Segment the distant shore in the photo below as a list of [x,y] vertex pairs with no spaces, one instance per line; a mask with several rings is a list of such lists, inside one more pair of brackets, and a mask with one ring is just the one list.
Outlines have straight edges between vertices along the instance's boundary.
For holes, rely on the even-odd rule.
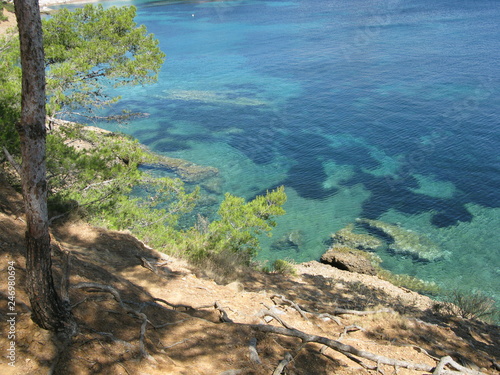
[[[53,10],[50,6],[59,5],[74,3],[78,3],[83,4],[96,2],[100,0],[39,0],[39,4],[41,12],[46,14]],[[0,36],[6,33],[14,27],[16,26],[16,22],[14,13],[11,13],[4,10],[4,15],[6,15],[8,19],[7,21],[0,22]]]
[[81,4],[87,3],[96,2],[100,0],[39,0],[39,5],[42,12],[48,12],[52,10],[50,6],[56,5],[60,5],[72,3],[83,3]]

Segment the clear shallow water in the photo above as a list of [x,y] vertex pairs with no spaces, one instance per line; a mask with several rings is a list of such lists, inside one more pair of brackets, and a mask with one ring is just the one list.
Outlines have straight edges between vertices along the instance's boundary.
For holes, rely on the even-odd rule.
[[[150,113],[149,117],[136,120],[124,128],[101,124],[104,128],[128,132],[155,151],[220,168],[222,179],[220,190],[249,198],[284,183],[288,196],[287,215],[280,218],[273,239],[264,239],[261,259],[292,258],[298,261],[317,259],[327,248],[330,235],[358,218],[379,219],[428,236],[447,256],[440,261],[425,262],[380,250],[383,266],[397,273],[407,273],[449,288],[479,289],[500,300],[500,30],[500,4],[496,1],[432,1],[428,0],[336,1],[314,0],[270,1],[245,0],[217,2],[130,1],[104,4],[137,5],[139,23],[144,23],[160,40],[167,57],[157,85],[125,89],[116,111],[125,109]],[[293,231],[301,236],[299,247],[277,248],[275,242]]]

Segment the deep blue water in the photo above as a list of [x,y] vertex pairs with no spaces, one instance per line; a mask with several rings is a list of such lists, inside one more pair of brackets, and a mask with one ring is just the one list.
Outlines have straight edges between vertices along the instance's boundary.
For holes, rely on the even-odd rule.
[[[213,2],[141,1],[117,2],[138,7],[138,21],[159,38],[167,59],[156,85],[126,89],[116,111],[124,109],[149,113],[149,117],[136,120],[123,128],[101,123],[101,127],[128,132],[157,152],[220,168],[222,180],[218,189],[248,198],[284,183],[288,196],[287,215],[279,219],[273,239],[264,239],[261,259],[292,258],[298,261],[317,259],[326,249],[331,234],[358,218],[379,219],[429,237],[447,255],[439,261],[424,262],[383,250],[378,253],[387,269],[437,283],[446,288],[479,289],[500,300],[500,5],[499,1],[363,0],[345,1],[335,0],[242,0]],[[299,246],[279,247],[275,243],[294,230],[302,237]]]

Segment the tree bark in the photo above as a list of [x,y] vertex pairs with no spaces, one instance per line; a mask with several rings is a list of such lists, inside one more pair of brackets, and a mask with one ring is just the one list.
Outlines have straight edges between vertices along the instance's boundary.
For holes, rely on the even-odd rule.
[[50,241],[48,222],[46,168],[45,158],[46,136],[45,120],[46,116],[45,107],[45,72],[42,27],[38,0],[15,0],[15,11],[19,30],[22,73],[22,106],[20,122],[16,125],[20,137],[22,158],[21,177],[27,224],[26,236],[26,250],[27,290],[31,304],[33,321],[42,328],[53,331],[64,331],[73,330],[75,326],[71,314],[57,294],[53,283]]

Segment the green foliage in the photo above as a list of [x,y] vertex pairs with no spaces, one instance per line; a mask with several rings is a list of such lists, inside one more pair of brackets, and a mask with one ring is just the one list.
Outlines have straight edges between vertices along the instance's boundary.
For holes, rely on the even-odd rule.
[[273,262],[273,270],[277,273],[284,275],[295,275],[297,274],[297,270],[295,269],[294,265],[291,261],[279,259],[278,259]]
[[218,211],[219,219],[209,223],[202,218],[196,227],[187,232],[187,237],[191,240],[187,242],[188,251],[195,257],[205,257],[211,254],[216,254],[225,251],[241,253],[247,264],[260,250],[258,236],[264,233],[271,235],[271,230],[277,224],[272,218],[286,213],[282,207],[286,200],[286,195],[282,186],[274,190],[247,202],[242,198],[226,193],[225,198]]
[[19,48],[18,39],[12,35],[0,36],[0,136],[0,148],[5,147],[14,155],[19,148],[19,139],[15,128],[15,124],[19,119],[21,108],[21,69],[18,63],[19,53]]
[[48,110],[51,115],[62,110],[70,111],[77,109],[90,111],[95,108],[116,102],[119,98],[106,94],[106,88],[127,85],[148,84],[156,81],[158,72],[165,58],[159,47],[159,43],[152,34],[147,34],[146,26],[138,26],[134,21],[136,7],[114,7],[105,10],[102,6],[90,4],[72,11],[64,8],[43,22],[45,55],[47,68],[47,88],[49,100]]
[[[219,219],[211,222],[201,218],[196,226],[185,229],[178,225],[182,217],[192,213],[200,194],[198,187],[188,192],[180,179],[154,178],[137,167],[142,163],[155,162],[158,158],[132,139],[124,136],[87,131],[82,126],[61,126],[58,131],[50,132],[47,138],[47,161],[49,192],[49,206],[53,217],[75,211],[94,223],[116,229],[128,229],[155,247],[177,249],[193,259],[228,257],[223,254],[233,254],[239,263],[248,264],[259,249],[258,235],[269,233],[275,225],[272,217],[285,214],[282,206],[287,199],[283,187],[247,202],[242,198],[227,194],[218,211]],[[105,11],[101,5],[88,5],[70,12],[65,8],[43,22],[47,80],[48,115],[78,110],[90,112],[98,107],[116,102],[120,98],[109,95],[107,88],[128,85],[147,84],[155,81],[165,56],[161,51],[157,40],[142,26],[137,26],[133,20],[136,13],[135,7],[110,8]],[[0,38],[0,84],[2,88],[0,95],[0,146],[5,146],[15,155],[19,145],[15,126],[20,114],[21,75],[18,40],[16,36]]]
[[[65,126],[47,136],[47,162],[49,189],[49,202],[53,216],[70,211],[77,212],[93,223],[115,229],[129,229],[155,246],[162,247],[173,240],[178,221],[181,216],[192,211],[198,197],[198,188],[191,192],[186,192],[183,183],[179,179],[161,178],[154,178],[138,169],[138,164],[155,157],[135,140],[111,133],[99,133],[87,130],[81,126]],[[77,141],[82,145],[80,149],[73,147]]]
[[[152,34],[148,34],[145,26],[137,26],[133,20],[137,10],[133,7],[110,8],[105,11],[101,5],[88,5],[83,8],[72,11],[64,9],[43,22],[45,55],[47,70],[47,80],[48,114],[53,115],[61,111],[69,112],[77,109],[89,113],[95,108],[116,102],[119,98],[108,95],[106,88],[127,85],[148,84],[156,81],[157,75],[165,56],[159,47],[159,43]],[[18,152],[19,143],[15,127],[20,114],[21,92],[21,70],[19,60],[19,44],[17,35],[0,36],[0,132],[0,146],[5,146],[13,154]]]

